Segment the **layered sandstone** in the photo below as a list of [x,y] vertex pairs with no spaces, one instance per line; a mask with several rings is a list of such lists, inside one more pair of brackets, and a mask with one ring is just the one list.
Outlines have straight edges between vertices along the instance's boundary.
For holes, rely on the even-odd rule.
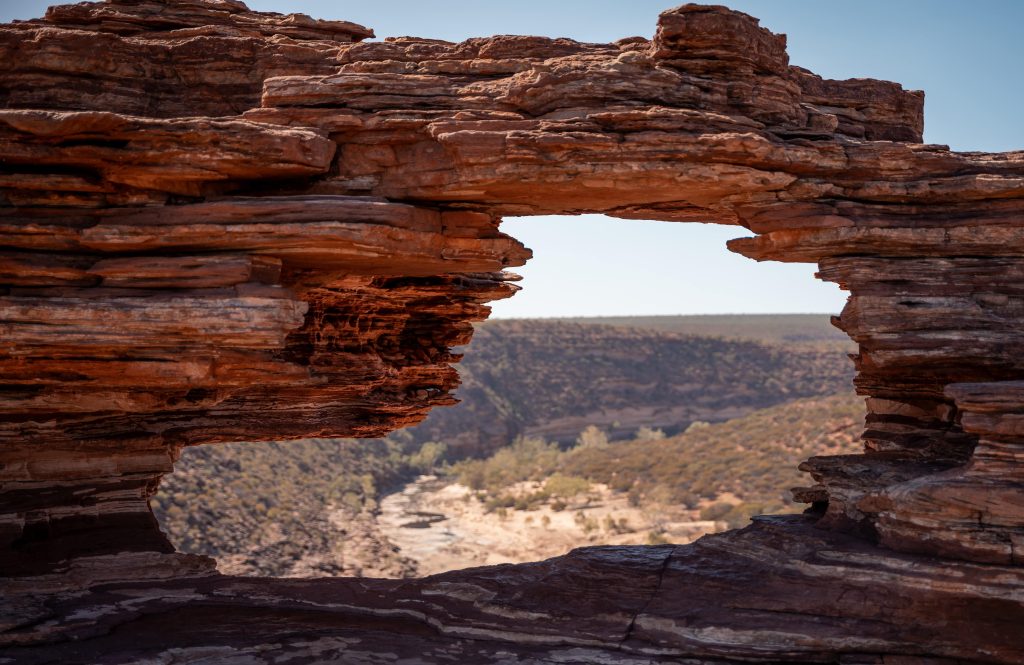
[[[863,539],[818,534],[790,521],[672,553],[693,576],[655,608],[645,653],[676,657],[830,660],[894,654],[1015,662],[1023,639],[1006,621],[1019,621],[1024,515],[1021,425],[1024,153],[959,153],[921,142],[923,95],[880,80],[827,81],[788,63],[784,38],[725,8],[687,5],[662,14],[654,37],[606,44],[505,36],[454,43],[412,38],[360,42],[373,32],[352,24],[253,12],[233,0],[109,1],[51,9],[44,19],[0,27],[0,412],[0,564],[7,575],[47,573],[64,581],[13,583],[5,641],[31,644],[71,636],[73,617],[139,613],[100,594],[68,605],[53,589],[181,572],[164,539],[146,503],[183,446],[223,441],[376,435],[416,422],[433,407],[452,403],[454,347],[467,342],[488,301],[513,293],[505,267],[524,263],[530,251],[498,230],[500,215],[599,212],[621,217],[734,224],[756,233],[729,246],[754,259],[812,262],[852,294],[837,323],[859,344],[857,388],[867,399],[866,454],[807,461],[817,485],[799,490],[818,525]],[[551,625],[557,644],[605,648],[617,629],[600,623],[605,612],[628,617],[622,645],[647,625],[615,594],[586,609],[583,627]],[[850,563],[820,574],[805,561],[818,548],[913,573],[846,583]],[[645,578],[630,557],[657,558],[656,552],[608,551],[619,572],[598,586],[629,586]],[[200,590],[147,582],[160,599],[179,594],[200,606],[237,582],[212,580]],[[761,613],[748,626],[729,595],[740,584],[774,580],[759,588]],[[320,587],[289,587],[280,609],[250,611],[289,623]],[[559,559],[548,564],[553,588],[577,588],[590,578]],[[495,574],[498,604],[533,573],[519,568]],[[789,610],[793,569],[801,569],[816,601]],[[450,611],[469,636],[492,636],[465,605]],[[226,622],[225,634],[204,645],[254,644]],[[522,645],[536,625],[505,639],[537,658],[555,656]],[[333,593],[372,594],[372,584],[338,582]],[[734,609],[702,623],[695,617],[717,602]],[[898,589],[906,603],[877,610],[890,589]],[[956,630],[925,633],[922,616]],[[833,617],[831,641],[820,636],[821,616]],[[424,621],[444,634],[450,624],[426,613]],[[191,605],[173,614],[208,623]],[[814,647],[798,653],[783,645],[806,639]],[[388,590],[383,605],[411,602]],[[162,574],[144,562],[169,561]]]
[[[195,561],[180,561],[174,580],[103,580],[96,572],[103,562],[82,561],[65,576],[102,581],[90,595],[57,586],[60,581],[46,576],[32,581],[36,596],[17,596],[25,626],[7,630],[1,655],[22,663],[278,663],[282,662],[397,663],[624,663],[642,665],[749,662],[903,664],[1018,663],[1024,660],[1024,644],[1018,630],[1024,618],[1024,570],[928,559],[879,550],[858,539],[812,528],[799,518],[773,518],[726,537],[707,537],[690,546],[609,547],[585,548],[545,562],[477,568],[415,580],[341,578],[313,580],[242,578],[205,574]],[[144,553],[124,559],[141,571],[151,562]]]

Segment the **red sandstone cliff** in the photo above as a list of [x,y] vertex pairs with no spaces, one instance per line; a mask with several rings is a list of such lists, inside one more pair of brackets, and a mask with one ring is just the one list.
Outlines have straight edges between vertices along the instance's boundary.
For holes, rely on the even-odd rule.
[[[350,638],[383,648],[400,632],[412,651],[466,649],[463,660],[496,660],[508,644],[536,661],[591,662],[609,651],[655,662],[676,658],[874,662],[893,656],[1024,662],[1024,558],[1022,289],[1024,153],[957,153],[921,142],[923,95],[883,81],[827,81],[788,63],[784,38],[725,8],[687,5],[662,14],[654,39],[594,45],[532,37],[498,37],[453,43],[409,38],[361,43],[372,32],[352,24],[252,12],[235,0],[110,1],[52,8],[45,19],[0,27],[0,504],[0,565],[9,579],[3,641],[10,645],[92,637],[91,647],[9,651],[20,659],[133,659],[166,648],[139,613],[193,625],[199,641],[180,646],[255,649],[241,625],[262,620],[285,632],[298,625],[338,649]],[[806,462],[816,484],[800,492],[815,514],[709,540],[693,548],[597,551],[527,567],[459,574],[410,586],[340,581],[328,584],[252,583],[185,575],[193,560],[153,554],[170,550],[148,510],[147,500],[184,445],[315,436],[373,436],[419,420],[455,387],[452,346],[467,342],[488,301],[513,293],[503,268],[524,263],[530,252],[498,230],[501,215],[558,212],[735,224],[756,234],[729,247],[755,259],[812,262],[852,294],[837,323],[859,344],[857,388],[867,399],[866,454]],[[118,579],[124,586],[80,596],[56,591]],[[184,580],[155,586],[150,578],[177,574]],[[118,630],[139,647],[119,652]]]

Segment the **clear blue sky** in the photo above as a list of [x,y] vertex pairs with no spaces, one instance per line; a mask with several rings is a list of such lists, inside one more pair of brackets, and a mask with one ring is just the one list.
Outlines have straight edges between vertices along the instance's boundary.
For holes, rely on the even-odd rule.
[[[830,0],[733,0],[724,4],[758,17],[766,28],[788,34],[791,62],[830,78],[871,77],[898,81],[908,88],[926,90],[925,140],[963,150],[998,151],[1024,149],[1024,129],[1019,110],[1024,107],[1024,37],[1024,0],[862,0],[855,4]],[[521,270],[525,291],[495,307],[496,316],[543,316],[755,312],[838,312],[846,296],[833,286],[812,280],[813,266],[758,263],[728,253],[723,242],[744,233],[742,229],[706,225],[654,223],[584,216],[573,218],[539,217],[507,220],[502,228],[535,249],[536,258]],[[252,9],[307,13],[316,17],[351,20],[373,28],[378,36],[416,35],[453,40],[496,34],[535,34],[604,42],[631,35],[652,36],[658,12],[673,6],[673,0],[520,0],[510,3],[481,0],[385,0],[342,2],[335,0],[249,0]],[[50,2],[35,0],[0,0],[0,20],[39,16]]]

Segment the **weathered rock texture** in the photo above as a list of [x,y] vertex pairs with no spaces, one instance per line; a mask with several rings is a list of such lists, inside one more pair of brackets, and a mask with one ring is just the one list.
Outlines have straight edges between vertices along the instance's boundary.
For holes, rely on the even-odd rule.
[[[20,664],[100,662],[117,663],[510,663],[586,665],[620,663],[631,665],[721,664],[731,662],[940,664],[1024,661],[1020,627],[1024,619],[1024,569],[932,560],[879,550],[857,539],[812,528],[799,517],[768,520],[726,537],[707,537],[690,546],[614,547],[585,548],[541,563],[496,566],[442,574],[420,580],[353,579],[295,580],[204,575],[199,562],[182,557],[173,580],[102,579],[103,560],[82,560],[64,578],[46,576],[29,581],[35,593],[18,608],[27,625],[6,632],[7,647],[0,654]],[[148,553],[125,556],[123,563],[142,571],[154,563]],[[89,595],[67,587],[67,578],[98,582]]]
[[[857,389],[869,399],[865,455],[807,461],[817,485],[798,491],[820,517],[816,526],[855,534],[861,542],[784,523],[665,554],[613,550],[593,555],[617,571],[608,578],[589,570],[590,555],[491,573],[463,573],[411,586],[347,582],[310,585],[167,582],[148,595],[126,587],[96,587],[92,596],[38,600],[51,582],[10,583],[5,642],[33,643],[72,636],[80,619],[98,636],[126,616],[149,616],[82,647],[39,658],[92,660],[126,634],[141,645],[154,643],[175,620],[219,634],[202,645],[264,644],[249,625],[301,626],[303,638],[334,627],[340,611],[349,632],[372,628],[389,650],[393,630],[425,641],[409,650],[439,660],[455,635],[478,640],[463,660],[498,660],[516,642],[525,659],[597,660],[586,649],[626,648],[640,639],[648,659],[836,660],[889,654],[1021,662],[1021,568],[1024,556],[1022,295],[1024,291],[1024,153],[958,153],[921,143],[923,95],[880,80],[827,81],[788,63],[784,41],[741,12],[689,5],[662,14],[655,37],[602,44],[508,36],[454,43],[410,38],[360,43],[371,31],[351,24],[251,12],[234,0],[111,1],[52,9],[45,19],[0,28],[0,566],[9,575],[48,572],[64,585],[175,573],[142,564],[168,548],[146,503],[182,446],[221,441],[376,435],[420,420],[432,406],[452,403],[454,345],[466,343],[490,301],[514,291],[501,268],[522,264],[530,252],[497,229],[503,214],[602,212],[621,217],[736,224],[756,233],[729,246],[753,259],[813,262],[852,294],[838,324],[859,344]],[[453,604],[442,611],[408,609],[443,585]],[[348,637],[303,648],[343,649]],[[661,596],[640,593],[661,576]],[[220,600],[240,614],[206,609]]]

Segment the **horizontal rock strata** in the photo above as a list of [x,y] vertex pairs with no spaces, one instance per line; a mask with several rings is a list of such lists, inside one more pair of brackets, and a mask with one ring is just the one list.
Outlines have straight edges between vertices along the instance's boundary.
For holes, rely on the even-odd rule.
[[[175,579],[98,580],[89,593],[60,587],[63,578],[44,577],[8,595],[32,624],[8,629],[0,656],[20,663],[251,662],[511,663],[630,664],[759,662],[764,663],[1016,663],[1024,659],[1024,645],[1017,630],[1024,619],[1024,568],[937,561],[880,551],[857,539],[815,529],[798,518],[775,518],[726,536],[711,536],[689,546],[591,547],[543,562],[455,571],[419,580],[348,579],[296,580],[227,577],[208,573],[196,559],[178,560]],[[104,568],[101,559],[82,559],[66,574],[88,579]],[[142,554],[128,560],[144,571],[149,560]],[[178,634],[168,641],[168,625]]]
[[[920,581],[903,585],[910,605],[876,611],[868,631],[864,606],[886,600],[882,586],[842,593],[788,613],[788,571],[811,532],[786,523],[770,531],[781,543],[761,576],[738,564],[688,586],[703,608],[747,580],[776,605],[775,619],[759,618],[757,641],[728,638],[745,625],[742,611],[716,620],[709,637],[680,639],[687,620],[663,609],[654,623],[636,620],[620,640],[640,635],[672,657],[830,660],[838,653],[909,655],[1019,662],[1021,638],[990,616],[1019,617],[1019,583],[1009,571],[982,606],[934,595],[942,575],[934,556],[975,563],[942,563],[987,575],[1020,563],[1024,533],[1021,463],[1021,355],[1024,153],[957,153],[921,142],[923,95],[880,80],[829,81],[789,64],[784,41],[748,16],[719,7],[685,6],[661,14],[654,39],[628,38],[609,45],[510,35],[452,43],[412,37],[364,43],[373,32],[354,24],[253,12],[235,0],[109,1],[52,8],[44,19],[0,26],[0,449],[0,566],[6,575],[46,573],[87,585],[96,579],[74,575],[75,559],[136,551],[116,568],[129,568],[170,549],[148,509],[148,500],[183,446],[222,441],[377,435],[420,421],[431,407],[453,403],[455,347],[466,343],[491,301],[516,290],[504,268],[522,264],[531,253],[498,229],[501,215],[599,212],[621,217],[734,224],[756,234],[730,243],[730,249],[759,260],[810,262],[852,294],[837,324],[858,343],[856,388],[868,399],[865,455],[808,460],[815,485],[797,490],[823,528],[856,534],[863,560],[912,562]],[[821,641],[821,607],[844,620],[829,629],[868,635],[862,643]],[[919,617],[958,611],[957,631],[925,633]],[[782,620],[817,646],[797,654],[771,627]],[[844,589],[836,572],[817,581],[830,594]],[[12,640],[32,621],[14,611]],[[742,536],[722,536],[715,548],[741,547]],[[168,576],[180,571],[179,559],[166,554]],[[867,543],[920,556],[903,559]]]

